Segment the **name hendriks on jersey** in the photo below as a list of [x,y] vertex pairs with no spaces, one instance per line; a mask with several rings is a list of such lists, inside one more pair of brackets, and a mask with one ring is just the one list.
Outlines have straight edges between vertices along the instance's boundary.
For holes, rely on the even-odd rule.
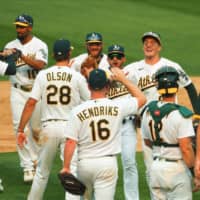
[[85,109],[81,112],[77,114],[77,117],[81,120],[79,121],[83,121],[91,117],[106,115],[107,116],[117,116],[119,112],[119,108],[115,106],[116,107],[110,106],[101,106],[99,107],[94,107],[86,109]]

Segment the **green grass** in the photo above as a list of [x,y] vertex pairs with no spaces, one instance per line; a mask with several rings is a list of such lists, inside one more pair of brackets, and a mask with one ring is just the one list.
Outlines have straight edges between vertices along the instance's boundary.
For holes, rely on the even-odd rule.
[[[22,13],[27,13],[33,16],[34,20],[34,25],[33,32],[47,43],[49,47],[49,66],[53,63],[51,56],[53,42],[57,39],[62,37],[70,39],[75,48],[73,54],[75,56],[82,52],[85,52],[84,41],[86,33],[94,31],[101,32],[104,38],[104,51],[106,52],[108,46],[114,43],[122,44],[126,48],[127,63],[129,63],[143,58],[141,36],[144,32],[152,30],[160,33],[162,41],[163,47],[162,55],[175,61],[181,64],[188,74],[193,75],[200,75],[199,64],[200,40],[200,27],[199,23],[200,19],[200,0],[167,0],[103,0],[99,1],[89,0],[59,0],[55,1],[43,0],[28,0],[10,0],[1,2],[1,8],[0,17],[1,21],[0,26],[1,33],[0,48],[3,48],[6,43],[16,37],[15,28],[13,22],[16,16]],[[25,200],[30,187],[30,185],[23,184],[21,171],[16,153],[8,153],[4,154],[0,153],[0,175],[3,179],[5,188],[5,192],[0,195],[0,200]],[[58,199],[64,199],[64,195],[62,189],[59,184],[56,176],[61,164],[57,157],[56,164],[53,169],[45,195],[45,200]],[[144,176],[144,167],[141,153],[137,153],[137,157],[140,180],[140,192],[141,200],[148,200],[148,191]],[[116,194],[116,200],[123,200],[122,174],[120,169],[120,174]],[[200,199],[200,195],[195,193],[194,199]],[[8,79],[4,77],[0,79]],[[119,164],[121,170],[121,162]]]
[[141,40],[141,36],[144,32],[152,30],[160,33],[162,38],[163,48],[162,55],[180,63],[190,75],[200,75],[199,64],[200,40],[199,41],[200,29],[200,1],[196,0],[177,0],[173,1],[147,0],[103,0],[99,1],[89,0],[66,0],[51,1],[47,0],[33,1],[21,0],[16,2],[15,0],[1,2],[1,11],[0,15],[1,23],[1,35],[0,46],[3,47],[6,43],[15,37],[15,29],[12,23],[17,15],[21,13],[30,13],[34,18],[34,33],[49,44],[50,65],[52,64],[51,53],[52,45],[55,39],[62,37],[69,38],[75,48],[73,56],[85,51],[84,44],[84,40],[86,33],[93,31],[100,31],[103,35],[105,44],[104,47],[106,52],[108,46],[114,43],[119,43],[125,46],[127,57],[127,64],[143,57]]
[[[18,156],[17,153],[0,153],[0,176],[3,180],[3,184],[6,190],[2,193],[0,193],[0,200],[25,200],[30,189],[30,185],[24,184],[22,179],[23,175],[20,167],[19,166]],[[53,200],[57,199],[61,200],[64,199],[64,193],[62,188],[57,177],[57,173],[61,168],[61,162],[58,155],[53,167],[48,184],[47,188],[45,193],[44,200]],[[146,184],[145,173],[145,169],[143,161],[142,153],[138,152],[137,155],[137,159],[139,174],[139,180],[140,200],[149,200],[149,194],[148,189]],[[116,191],[115,200],[124,200],[123,194],[122,175],[122,169],[120,156],[118,160],[119,166],[119,177]],[[194,194],[193,200],[197,200],[200,199],[200,192]]]

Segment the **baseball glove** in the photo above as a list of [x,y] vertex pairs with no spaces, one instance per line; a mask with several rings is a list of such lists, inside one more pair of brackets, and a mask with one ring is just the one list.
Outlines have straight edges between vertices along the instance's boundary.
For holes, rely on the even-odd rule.
[[17,49],[14,50],[16,51],[12,54],[12,58],[15,62],[16,61],[20,58],[22,54],[21,50]]
[[88,56],[85,60],[81,65],[81,67],[80,71],[83,76],[88,77],[91,70],[92,71],[94,68],[95,70],[98,66],[96,59],[92,58],[94,57]]
[[85,193],[86,187],[84,184],[73,175],[70,173],[59,173],[58,175],[59,181],[60,179],[61,184],[66,191],[72,194],[77,195],[83,195]]
[[11,60],[15,62],[19,59],[17,58],[20,58],[22,54],[21,50],[17,49],[7,49],[5,50],[0,52],[0,60],[7,62]]

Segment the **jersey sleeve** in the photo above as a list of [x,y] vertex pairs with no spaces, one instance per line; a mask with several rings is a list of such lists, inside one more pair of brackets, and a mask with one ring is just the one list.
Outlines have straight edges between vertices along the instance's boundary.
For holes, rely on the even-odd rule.
[[134,83],[134,84],[138,84],[138,80],[137,69],[137,62],[133,63],[132,63],[126,66],[123,70],[125,72],[127,79],[128,79]]
[[177,137],[179,138],[190,137],[195,136],[194,129],[192,123],[192,119],[190,118],[185,118],[181,116],[181,117],[178,129],[178,133]]
[[142,131],[141,132],[144,139],[150,139],[151,140],[149,129],[149,125],[148,127],[149,122],[146,111],[145,111],[142,118],[141,123],[141,129]]
[[125,97],[127,98],[117,99],[116,100],[120,105],[120,106],[122,109],[122,113],[123,117],[125,117],[131,115],[137,114],[138,110],[138,102],[136,98],[129,96]]
[[48,61],[48,48],[46,44],[45,44],[41,45],[41,46],[36,53],[36,59],[39,60],[40,60],[46,63],[47,65]]
[[72,139],[76,141],[78,141],[78,135],[80,127],[80,122],[76,116],[74,112],[74,111],[73,109],[70,113],[70,118],[68,119],[70,119],[67,124],[67,128],[65,133],[65,137],[68,138]]
[[83,77],[79,72],[79,76],[78,81],[79,87],[80,97],[82,101],[86,101],[86,100],[90,99],[90,91],[88,87],[87,81],[86,81],[85,77]]
[[179,64],[178,64],[174,65],[174,66],[178,72],[179,74],[179,78],[178,82],[179,86],[180,87],[182,88],[187,86],[192,82],[189,76]]
[[70,62],[71,62],[71,68],[78,72],[80,72],[82,62],[87,58],[88,54],[84,53],[85,54],[82,54],[76,57],[72,58]]
[[0,75],[4,75],[7,68],[8,67],[8,63],[1,61],[0,62]]
[[43,90],[42,87],[43,83],[42,85],[42,81],[44,81],[42,78],[43,71],[40,71],[37,76],[33,85],[32,91],[31,92],[30,97],[38,101],[39,100],[41,99]]

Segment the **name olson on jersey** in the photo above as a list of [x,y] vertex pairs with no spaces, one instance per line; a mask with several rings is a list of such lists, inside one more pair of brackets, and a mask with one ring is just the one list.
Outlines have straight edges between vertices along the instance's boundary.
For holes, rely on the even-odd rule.
[[52,73],[47,73],[46,75],[47,81],[63,81],[70,82],[72,78],[72,74],[69,74],[65,72],[60,72],[54,73],[56,72],[50,72]]
[[81,112],[77,114],[77,117],[81,120],[79,121],[83,121],[91,117],[100,116],[106,116],[104,115],[111,116],[117,116],[119,112],[118,107],[106,106],[103,106],[99,107],[94,107],[86,109]]

